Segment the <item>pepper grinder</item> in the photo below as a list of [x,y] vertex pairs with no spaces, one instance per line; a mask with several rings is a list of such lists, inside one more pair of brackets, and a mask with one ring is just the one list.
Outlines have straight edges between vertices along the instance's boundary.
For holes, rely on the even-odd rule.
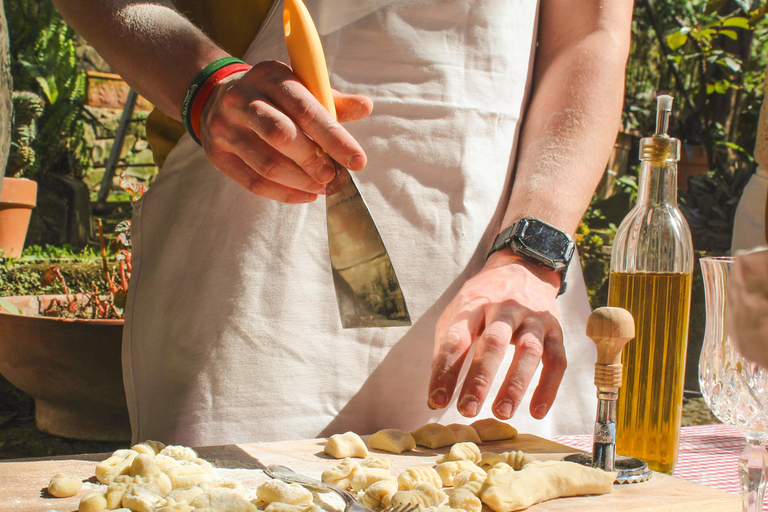
[[635,483],[647,480],[651,474],[646,463],[636,458],[617,456],[615,452],[616,432],[616,403],[618,396],[618,391],[622,384],[622,373],[621,354],[625,344],[635,336],[634,318],[627,310],[616,307],[602,307],[593,311],[587,321],[586,334],[595,342],[597,349],[597,362],[595,366],[594,382],[597,388],[598,406],[594,432],[592,456],[587,453],[573,454],[565,457],[566,460],[610,472],[617,472],[616,483]]

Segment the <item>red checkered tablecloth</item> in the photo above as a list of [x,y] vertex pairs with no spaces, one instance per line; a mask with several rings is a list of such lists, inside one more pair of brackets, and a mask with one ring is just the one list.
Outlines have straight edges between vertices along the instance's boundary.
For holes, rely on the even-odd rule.
[[[719,424],[699,426],[683,427],[681,431],[678,460],[673,476],[739,495],[738,458],[745,445],[745,438],[737,428],[726,425]],[[553,436],[554,441],[588,452],[592,450],[592,435],[575,435],[573,436]],[[763,511],[768,511],[768,501],[763,506]]]

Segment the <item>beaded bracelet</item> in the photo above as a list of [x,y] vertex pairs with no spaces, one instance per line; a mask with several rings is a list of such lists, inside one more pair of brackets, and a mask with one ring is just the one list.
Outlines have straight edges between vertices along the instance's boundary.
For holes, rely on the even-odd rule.
[[182,122],[186,131],[187,131],[196,143],[201,144],[198,136],[193,128],[191,116],[192,108],[196,98],[202,87],[215,73],[223,68],[236,64],[245,64],[242,60],[232,57],[224,57],[209,64],[198,73],[187,90],[182,104],[181,113]]

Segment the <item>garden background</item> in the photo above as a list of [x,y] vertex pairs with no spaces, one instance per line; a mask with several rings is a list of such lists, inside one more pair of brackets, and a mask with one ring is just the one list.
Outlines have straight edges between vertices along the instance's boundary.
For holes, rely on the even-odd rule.
[[[37,207],[33,210],[25,250],[20,258],[0,257],[0,296],[51,294],[90,292],[111,293],[104,268],[116,276],[121,255],[112,242],[121,238],[124,243],[131,198],[144,187],[149,187],[157,172],[145,137],[144,122],[152,105],[142,98],[136,98],[99,55],[66,25],[48,0],[0,0],[7,19],[14,116],[10,154],[4,175],[32,179],[38,184]],[[669,94],[676,97],[670,133],[683,141],[683,157],[679,165],[679,203],[691,228],[696,256],[728,253],[735,209],[744,187],[755,168],[753,152],[768,60],[768,1],[751,0],[636,0],[632,30],[632,46],[627,68],[625,104],[615,148],[598,189],[578,231],[577,242],[593,308],[606,305],[610,249],[616,229],[637,198],[639,138],[654,133],[656,94]],[[128,441],[73,440],[47,434],[35,428],[33,400],[0,376],[0,458],[110,451]],[[697,263],[691,316],[684,420],[687,425],[715,421],[698,399],[696,368],[704,327],[703,291]],[[103,265],[98,221],[102,222],[108,265]]]

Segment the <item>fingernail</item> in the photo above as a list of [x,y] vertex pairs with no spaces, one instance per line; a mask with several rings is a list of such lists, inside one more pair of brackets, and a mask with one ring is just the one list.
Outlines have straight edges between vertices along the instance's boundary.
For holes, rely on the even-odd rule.
[[331,181],[335,176],[336,172],[334,167],[327,164],[322,166],[319,170],[317,174],[318,180],[323,183],[327,183]]
[[429,404],[430,408],[435,409],[441,409],[447,406],[448,402],[448,396],[446,390],[441,387],[433,392],[429,399]]
[[548,406],[545,404],[541,404],[537,406],[536,406],[534,410],[534,414],[539,418],[543,418],[546,414],[548,410]]
[[513,408],[513,404],[509,401],[502,401],[496,405],[495,409],[497,416],[507,419],[511,418],[514,411]]
[[479,404],[476,398],[472,396],[467,396],[461,403],[459,407],[459,412],[466,416],[474,416],[478,414],[479,408]]
[[356,153],[349,157],[347,164],[347,168],[351,170],[360,170],[365,167],[366,161],[365,157],[362,154]]

